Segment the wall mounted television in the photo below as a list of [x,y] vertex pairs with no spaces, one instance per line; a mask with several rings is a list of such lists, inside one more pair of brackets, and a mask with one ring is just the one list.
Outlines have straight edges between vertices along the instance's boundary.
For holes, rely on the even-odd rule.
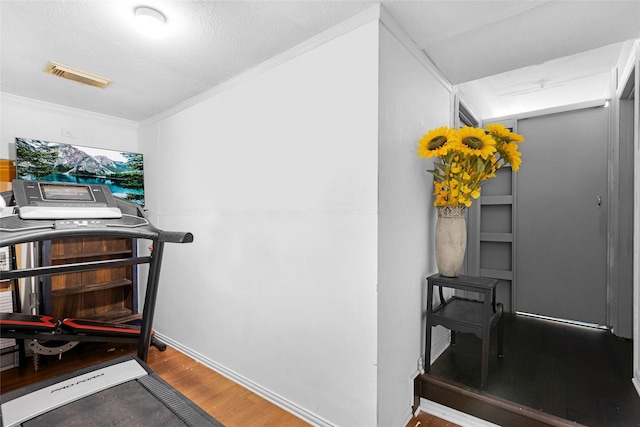
[[76,145],[23,138],[16,138],[16,175],[18,179],[107,185],[114,196],[134,202],[144,206],[144,189],[143,154],[137,153],[88,147]]

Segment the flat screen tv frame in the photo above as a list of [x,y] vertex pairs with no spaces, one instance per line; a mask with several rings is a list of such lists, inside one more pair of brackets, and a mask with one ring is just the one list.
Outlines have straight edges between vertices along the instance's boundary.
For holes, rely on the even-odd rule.
[[121,150],[98,148],[72,144],[16,137],[16,175],[17,179],[82,184],[98,184],[108,186],[115,197],[118,197],[145,206],[143,154]]

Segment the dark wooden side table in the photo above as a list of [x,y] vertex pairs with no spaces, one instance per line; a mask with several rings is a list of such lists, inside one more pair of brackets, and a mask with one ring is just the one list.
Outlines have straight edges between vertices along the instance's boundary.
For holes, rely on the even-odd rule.
[[[427,316],[425,350],[425,373],[430,371],[430,362],[432,327],[439,325],[451,330],[451,343],[455,345],[455,332],[473,333],[482,339],[481,389],[485,390],[487,386],[488,368],[488,358],[491,328],[498,324],[498,356],[503,357],[503,327],[501,319],[503,308],[502,303],[496,303],[496,291],[497,279],[461,275],[454,278],[436,274],[427,278]],[[454,296],[445,301],[443,294],[443,288],[450,288],[477,293],[482,299],[470,299]],[[440,303],[433,308],[433,296],[434,286],[438,286]]]

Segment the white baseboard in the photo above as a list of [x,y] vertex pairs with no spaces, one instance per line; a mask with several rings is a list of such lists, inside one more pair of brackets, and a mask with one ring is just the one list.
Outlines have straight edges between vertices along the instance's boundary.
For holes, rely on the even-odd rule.
[[640,396],[640,376],[637,372],[636,375],[633,379],[632,377],[632,382],[639,396]]
[[314,426],[321,427],[337,427],[336,425],[281,396],[265,388],[243,376],[205,357],[199,353],[175,341],[168,337],[156,332],[156,336],[160,341],[185,354],[227,378],[233,381],[277,406]]
[[465,413],[426,399],[421,399],[419,410],[437,417],[464,427],[500,427],[500,426]]

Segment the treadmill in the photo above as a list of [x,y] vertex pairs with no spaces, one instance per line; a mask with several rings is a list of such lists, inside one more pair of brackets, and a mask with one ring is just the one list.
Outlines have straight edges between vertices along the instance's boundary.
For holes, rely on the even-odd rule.
[[[140,327],[94,322],[83,319],[65,319],[56,323],[48,316],[19,313],[0,313],[0,324],[3,337],[32,340],[52,340],[70,343],[89,341],[138,343],[137,356],[124,360],[116,360],[22,389],[0,395],[2,426],[25,425],[132,425],[139,426],[189,425],[222,426],[153,373],[146,362],[153,335],[152,328],[164,243],[189,243],[193,241],[192,233],[160,230],[151,224],[140,205],[112,196],[108,186],[21,180],[15,179],[12,191],[0,193],[4,207],[0,219],[0,247],[67,237],[85,237],[89,236],[145,239],[152,242],[153,252],[149,255],[103,261],[93,261],[51,266],[33,267],[0,271],[0,279],[14,279],[115,267],[148,264],[149,268],[142,318]],[[72,419],[79,419],[78,424],[72,424]],[[180,411],[186,411],[187,415],[179,415]]]

